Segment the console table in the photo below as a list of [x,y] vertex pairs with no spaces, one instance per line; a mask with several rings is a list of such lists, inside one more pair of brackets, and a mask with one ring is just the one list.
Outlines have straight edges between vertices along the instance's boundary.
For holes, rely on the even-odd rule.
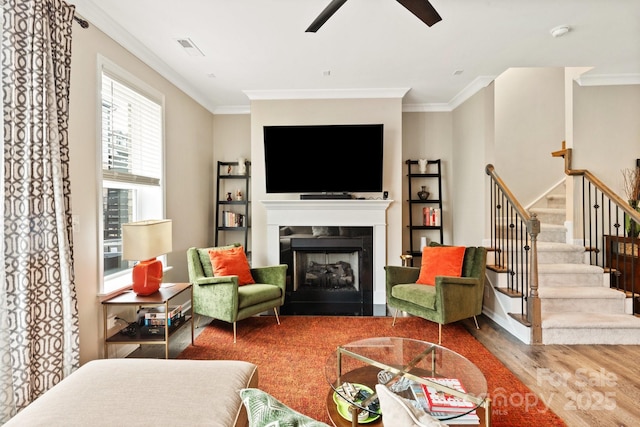
[[[183,321],[173,328],[167,327],[170,302],[175,298],[185,292],[189,292],[189,300],[192,301],[193,297],[192,285],[189,283],[163,283],[160,288],[159,291],[147,296],[140,296],[131,291],[120,294],[102,301],[103,311],[104,337],[104,348],[105,358],[108,358],[108,346],[112,344],[144,344],[165,345],[165,359],[169,359],[169,346],[170,336],[187,323],[191,324],[191,343],[193,346],[194,340],[194,331],[193,314],[192,309],[188,309],[188,313],[183,313]],[[143,335],[139,327],[134,334],[126,335],[119,332],[111,336],[108,336],[108,318],[109,308],[115,306],[156,307],[164,307],[165,319],[164,333],[156,335]]]

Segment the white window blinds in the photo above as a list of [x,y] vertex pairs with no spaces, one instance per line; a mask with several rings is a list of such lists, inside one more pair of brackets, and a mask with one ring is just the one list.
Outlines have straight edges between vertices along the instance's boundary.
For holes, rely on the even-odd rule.
[[117,81],[110,75],[103,73],[102,80],[102,158],[103,180],[159,186],[162,172],[162,109],[159,103],[139,92]]

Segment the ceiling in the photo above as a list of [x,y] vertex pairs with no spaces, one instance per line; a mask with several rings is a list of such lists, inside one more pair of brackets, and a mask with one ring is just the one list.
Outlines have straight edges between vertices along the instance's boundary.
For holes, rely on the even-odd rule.
[[[247,112],[251,98],[260,97],[338,96],[357,93],[382,94],[407,90],[403,100],[403,111],[449,111],[510,67],[592,67],[581,77],[581,84],[640,84],[640,0],[430,0],[443,19],[429,28],[395,0],[348,0],[315,34],[304,31],[331,0],[67,0],[76,5],[76,13],[113,38],[213,113]],[[190,56],[176,40],[189,38],[205,56]],[[571,31],[561,37],[552,37],[550,30],[561,25],[570,25]],[[82,37],[77,26],[73,35]]]

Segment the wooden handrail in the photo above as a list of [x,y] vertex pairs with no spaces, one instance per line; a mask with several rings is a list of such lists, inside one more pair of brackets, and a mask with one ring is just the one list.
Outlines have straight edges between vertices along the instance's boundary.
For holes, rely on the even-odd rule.
[[610,200],[618,207],[622,210],[633,220],[637,223],[640,223],[640,213],[630,206],[630,204],[615,193],[609,187],[587,170],[581,169],[571,169],[571,160],[572,148],[565,148],[565,143],[563,140],[563,149],[552,153],[552,157],[563,157],[565,160],[565,174],[569,176],[583,176],[590,182]]
[[491,176],[508,200],[513,206],[519,216],[521,216],[523,220],[528,222],[531,219],[529,214],[515,197],[506,185],[503,180],[499,177],[492,164],[488,164],[486,167],[486,171],[487,175]]

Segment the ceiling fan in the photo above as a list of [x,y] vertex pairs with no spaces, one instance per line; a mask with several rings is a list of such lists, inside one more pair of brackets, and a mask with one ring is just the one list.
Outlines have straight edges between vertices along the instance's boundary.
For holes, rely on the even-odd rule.
[[[442,18],[428,0],[395,0],[421,20],[429,27],[442,20]],[[332,0],[329,4],[318,16],[304,32],[316,32],[347,0]]]

